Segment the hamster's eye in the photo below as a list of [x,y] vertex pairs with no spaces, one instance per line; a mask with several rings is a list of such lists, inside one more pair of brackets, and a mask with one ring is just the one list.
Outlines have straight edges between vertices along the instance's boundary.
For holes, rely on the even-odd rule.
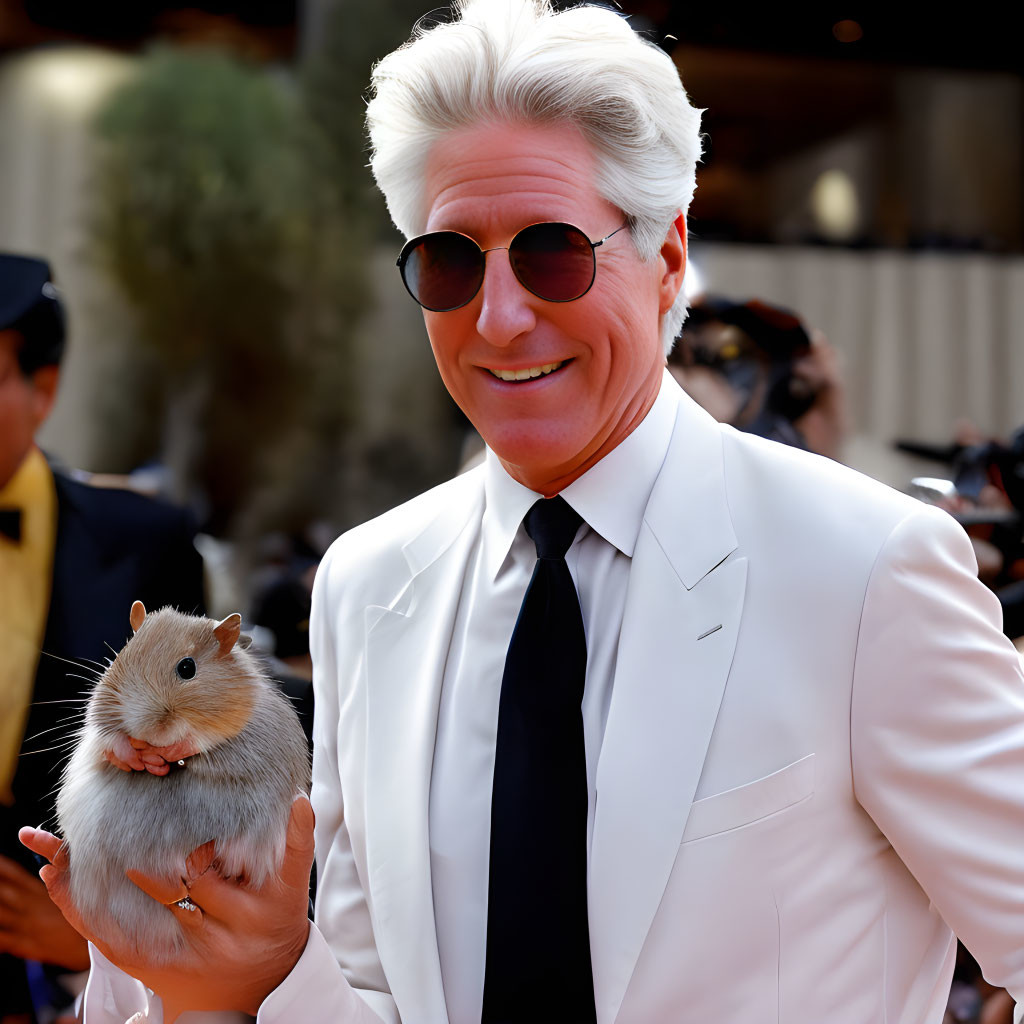
[[190,657],[185,657],[176,665],[176,673],[181,680],[189,680],[195,677],[197,670],[196,664],[194,659]]

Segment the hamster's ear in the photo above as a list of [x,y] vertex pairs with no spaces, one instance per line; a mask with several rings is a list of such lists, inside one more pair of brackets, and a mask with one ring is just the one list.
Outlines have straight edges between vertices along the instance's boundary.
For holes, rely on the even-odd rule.
[[146,609],[141,601],[136,600],[133,604],[130,611],[130,623],[134,632],[138,631],[146,616]]
[[215,657],[220,658],[228,655],[239,638],[241,625],[241,617],[239,613],[232,613],[216,625],[214,629],[214,635],[219,645],[219,651]]
[[246,634],[240,634],[236,645],[243,650],[247,650],[251,645],[253,641],[251,636]]

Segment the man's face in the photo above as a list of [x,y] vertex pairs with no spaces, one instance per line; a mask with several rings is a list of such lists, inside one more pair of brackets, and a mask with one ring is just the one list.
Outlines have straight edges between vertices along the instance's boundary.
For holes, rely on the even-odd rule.
[[57,371],[55,367],[43,368],[28,378],[22,374],[17,357],[20,338],[14,331],[0,331],[0,487],[4,486],[14,474],[32,445],[35,432],[46,417],[52,405]]
[[[620,443],[646,414],[658,393],[664,362],[658,322],[677,292],[686,252],[675,224],[676,253],[643,263],[625,229],[596,249],[597,274],[590,292],[575,301],[556,303],[535,297],[515,279],[505,250],[487,253],[484,283],[470,304],[450,312],[423,312],[432,348],[445,386],[511,475],[536,491],[550,494],[560,490]],[[599,196],[594,180],[594,161],[588,146],[573,128],[489,124],[447,134],[435,145],[426,169],[427,231],[456,230],[473,238],[483,249],[506,245],[526,225],[548,221],[566,222],[579,228],[594,242],[623,225],[624,213]],[[558,363],[554,372],[522,381],[501,381],[495,371],[525,370]]]

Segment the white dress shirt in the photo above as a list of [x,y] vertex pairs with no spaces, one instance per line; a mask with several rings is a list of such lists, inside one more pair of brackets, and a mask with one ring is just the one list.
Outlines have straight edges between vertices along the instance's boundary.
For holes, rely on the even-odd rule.
[[[491,800],[499,699],[505,655],[536,560],[536,550],[521,521],[539,496],[510,477],[492,452],[487,451],[485,505],[480,537],[467,571],[443,681],[430,791],[429,824],[431,873],[438,943],[449,1024],[480,1024],[484,985]],[[622,443],[560,494],[585,521],[565,557],[580,599],[587,644],[586,685],[582,704],[589,798],[588,857],[594,817],[596,771],[610,700],[631,559],[647,503],[668,448],[678,404],[677,389],[664,386],[647,416]]]

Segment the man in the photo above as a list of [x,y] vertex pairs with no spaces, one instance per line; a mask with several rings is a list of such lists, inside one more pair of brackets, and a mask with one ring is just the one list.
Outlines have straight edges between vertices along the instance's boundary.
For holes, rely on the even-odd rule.
[[0,671],[0,925],[0,1021],[31,1020],[33,1010],[58,997],[51,989],[55,973],[39,968],[39,961],[72,971],[88,968],[87,946],[52,905],[36,875],[37,866],[16,839],[19,825],[52,821],[54,793],[88,686],[112,649],[121,647],[129,634],[128,611],[136,598],[156,607],[171,603],[189,610],[203,606],[201,564],[183,513],[130,492],[93,488],[53,469],[33,440],[55,402],[65,338],[63,311],[45,261],[0,253],[0,648],[5,652]]
[[[468,0],[454,23],[430,29],[377,66],[369,115],[375,175],[408,242],[399,261],[406,287],[420,304],[443,381],[490,447],[485,464],[339,539],[317,575],[311,635],[317,687],[314,774],[319,890],[315,927],[300,912],[310,810],[297,800],[279,887],[256,895],[218,877],[205,850],[178,880],[137,879],[177,917],[191,945],[181,964],[158,967],[118,947],[95,953],[86,1022],[160,1019],[160,1002],[109,964],[111,957],[161,995],[166,1022],[186,1008],[258,1010],[261,1024],[300,1020],[441,1022],[514,1021],[784,1021],[790,1024],[939,1023],[958,929],[997,983],[1024,992],[1024,872],[1018,823],[1024,810],[1024,684],[1016,654],[999,633],[993,600],[975,580],[968,542],[949,518],[830,463],[717,425],[665,378],[664,358],[684,314],[685,223],[700,130],[669,58],[638,40],[614,13],[589,6],[554,14],[545,0]],[[57,862],[42,873],[65,905],[67,854],[54,838],[26,829],[25,840]]]

